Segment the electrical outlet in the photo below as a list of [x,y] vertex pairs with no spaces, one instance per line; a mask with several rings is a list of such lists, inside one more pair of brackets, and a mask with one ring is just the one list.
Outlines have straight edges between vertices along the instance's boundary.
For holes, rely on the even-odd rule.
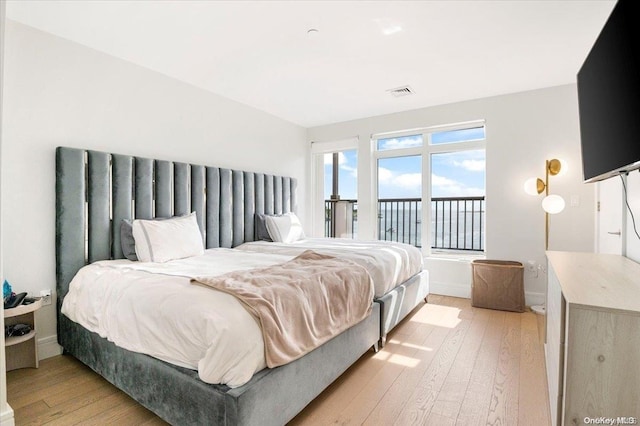
[[51,305],[52,301],[51,292],[50,288],[46,290],[41,290],[40,292],[40,296],[42,299],[42,304],[45,305]]

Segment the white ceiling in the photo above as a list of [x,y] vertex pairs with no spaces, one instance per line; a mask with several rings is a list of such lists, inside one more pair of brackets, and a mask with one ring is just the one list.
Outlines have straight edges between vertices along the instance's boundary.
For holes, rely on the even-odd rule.
[[[615,4],[613,0],[597,1],[554,0],[531,1],[290,1],[10,1],[6,2],[8,18],[110,54],[267,112],[302,126],[308,127],[436,105],[575,82],[575,76]],[[398,98],[391,97],[385,90],[409,84],[417,94]],[[315,35],[306,34],[310,28],[319,29]]]

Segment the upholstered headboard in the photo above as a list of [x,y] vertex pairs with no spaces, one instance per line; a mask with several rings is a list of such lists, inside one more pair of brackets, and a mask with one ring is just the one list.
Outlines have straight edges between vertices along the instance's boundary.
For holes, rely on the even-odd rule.
[[58,310],[73,277],[82,266],[99,260],[123,258],[120,240],[120,224],[123,219],[165,217],[187,214],[195,210],[206,248],[225,247],[229,248],[254,239],[254,213],[279,214],[296,210],[296,180],[292,178],[206,166],[151,159],[64,147],[58,147],[56,151],[56,269]]

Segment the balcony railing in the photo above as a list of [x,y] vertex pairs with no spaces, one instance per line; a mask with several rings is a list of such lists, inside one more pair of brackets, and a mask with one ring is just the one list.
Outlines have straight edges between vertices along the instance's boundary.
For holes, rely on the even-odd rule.
[[413,245],[417,247],[421,247],[421,230],[422,200],[419,198],[415,198],[399,199],[378,199],[378,239],[383,240],[401,242]]
[[484,251],[484,242],[485,196],[479,197],[448,197],[432,198],[432,248],[439,249],[461,250]]
[[[484,251],[485,196],[479,197],[437,197],[431,199],[431,241],[433,249]],[[421,230],[422,202],[420,198],[400,198],[396,199],[378,199],[378,239],[401,242],[421,247]],[[325,200],[325,237],[335,237],[355,236],[357,232],[357,200],[343,200],[342,205],[332,200]]]
[[[357,200],[345,199],[347,200],[325,200],[325,237],[348,237],[355,238],[357,235]],[[345,207],[339,210],[338,206]]]

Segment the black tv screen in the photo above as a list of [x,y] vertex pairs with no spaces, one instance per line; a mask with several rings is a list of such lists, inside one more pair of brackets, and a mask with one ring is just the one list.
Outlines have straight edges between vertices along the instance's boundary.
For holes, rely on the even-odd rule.
[[593,182],[605,179],[620,173],[640,168],[640,43],[640,27],[637,0],[622,0],[617,3],[599,36],[578,73],[577,79],[583,171],[584,182]]

